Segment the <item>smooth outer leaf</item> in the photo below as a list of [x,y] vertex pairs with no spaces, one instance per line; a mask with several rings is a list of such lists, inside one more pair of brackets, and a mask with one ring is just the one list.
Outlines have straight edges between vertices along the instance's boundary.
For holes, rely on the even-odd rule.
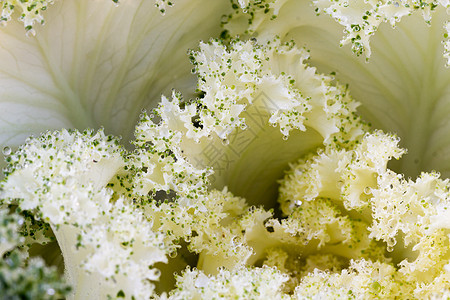
[[22,22],[16,21],[18,14],[13,14],[12,19],[0,32],[0,141],[0,145],[15,146],[22,143],[29,134],[37,134],[49,129],[74,128],[80,129],[105,127],[107,132],[129,139],[142,108],[152,109],[159,102],[161,94],[176,88],[183,91],[188,87],[192,92],[196,77],[190,74],[189,60],[186,51],[197,46],[200,39],[207,39],[218,34],[220,18],[228,6],[228,1],[197,1],[178,1],[162,15],[156,7],[154,1],[142,0],[138,1],[124,0],[117,6],[110,0],[66,0],[54,2],[43,14],[46,22],[44,26],[35,25],[36,36],[26,35]]

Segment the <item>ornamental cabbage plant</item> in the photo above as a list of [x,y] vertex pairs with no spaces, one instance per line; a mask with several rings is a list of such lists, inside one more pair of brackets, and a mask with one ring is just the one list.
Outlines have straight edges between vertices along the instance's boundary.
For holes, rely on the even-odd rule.
[[0,230],[0,295],[13,299],[440,299],[450,297],[450,148],[448,112],[450,101],[449,1],[244,0],[190,1],[111,0],[2,1],[0,36],[0,140],[5,158],[1,187]]

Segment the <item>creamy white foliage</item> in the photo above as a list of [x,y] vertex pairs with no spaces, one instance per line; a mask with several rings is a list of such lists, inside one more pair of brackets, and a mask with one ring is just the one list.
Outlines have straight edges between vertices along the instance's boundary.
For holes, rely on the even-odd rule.
[[260,268],[239,268],[233,271],[222,270],[215,276],[209,276],[198,270],[186,270],[182,275],[177,277],[177,288],[173,291],[168,299],[259,299],[289,299],[290,297],[282,292],[282,286],[288,280],[288,276],[280,272],[275,268],[264,267]]
[[[8,159],[7,178],[2,184],[3,203],[15,205],[50,225],[62,251],[68,280],[75,287],[72,297],[97,299],[107,297],[181,299],[306,299],[439,298],[449,294],[450,278],[450,212],[450,184],[436,173],[424,173],[414,181],[388,169],[388,162],[405,154],[396,136],[369,130],[355,113],[358,104],[349,95],[347,88],[307,64],[308,51],[274,36],[276,31],[288,32],[290,24],[267,26],[293,4],[289,0],[257,1],[238,0],[235,10],[225,21],[228,34],[243,33],[243,37],[257,36],[256,40],[245,41],[233,40],[201,42],[199,50],[190,52],[202,97],[188,101],[175,91],[170,101],[164,96],[152,115],[143,114],[135,132],[135,152],[129,153],[101,131],[71,131],[49,132],[38,138],[32,138]],[[214,190],[209,183],[224,167],[207,160],[205,151],[208,147],[237,152],[244,157],[226,167],[235,171],[240,165],[252,167],[253,155],[231,141],[234,134],[262,140],[255,132],[278,126],[270,138],[298,139],[296,159],[312,148],[313,152],[298,160],[281,180],[279,202],[283,218],[276,218],[273,211],[260,206],[251,206],[244,198],[235,196],[225,186]],[[139,104],[145,101],[149,85],[146,79],[134,81],[152,65],[154,51],[146,52],[154,37],[164,36],[155,15],[148,16],[139,4],[123,1],[127,9],[123,15],[112,10],[102,16],[107,20],[127,20],[145,16],[145,27],[131,47],[142,54],[124,61],[122,66],[146,64],[143,68],[114,80],[104,79],[105,85],[78,95],[74,88],[77,81],[68,80],[62,89],[71,99],[60,103],[83,118],[75,120],[83,125],[99,124],[85,110],[92,103],[79,101],[78,96],[92,96],[97,110],[104,110],[102,103],[112,95]],[[343,44],[351,42],[356,53],[370,55],[369,39],[385,21],[393,26],[406,16],[421,11],[426,22],[430,22],[435,9],[449,8],[448,1],[431,2],[399,1],[337,1],[316,0],[315,7],[329,14],[346,28]],[[3,1],[2,20],[6,22],[19,12],[27,30],[33,34],[33,23],[43,23],[42,12],[52,1]],[[177,262],[176,289],[157,296],[154,283],[167,271],[163,263]],[[111,101],[99,123],[116,115],[129,122],[122,108],[115,108]],[[195,28],[195,22],[186,27],[176,16],[190,5],[175,3],[173,20],[188,31]],[[101,72],[88,73],[91,80],[98,74],[109,76],[117,64],[113,58]],[[72,17],[69,1],[59,2],[59,11]],[[82,11],[101,6],[100,2],[78,2]],[[159,0],[155,5],[163,14],[174,2]],[[200,255],[195,269],[190,268],[186,253]],[[123,80],[125,88],[112,94],[103,92]],[[137,23],[117,23],[120,28],[143,28]],[[10,250],[13,245],[8,238],[3,244],[2,252]],[[35,41],[41,46],[47,43],[45,36]],[[446,40],[444,56],[448,59],[449,44]],[[157,54],[174,44],[158,47]],[[106,36],[116,37],[109,27]],[[152,25],[159,28],[152,36]],[[183,38],[183,31],[174,30]]]
[[333,273],[321,271],[317,269],[305,276],[300,284],[296,288],[292,299],[407,299],[411,298],[409,283],[403,281],[392,265],[386,263],[374,262],[363,260],[357,261],[351,260],[349,268],[343,270],[339,273]]
[[[275,36],[279,36],[282,41],[295,41],[297,45],[304,46],[311,51],[311,64],[315,66],[322,72],[335,72],[337,79],[342,83],[348,83],[352,96],[362,104],[359,109],[361,116],[376,127],[387,132],[394,132],[402,138],[401,146],[408,149],[408,154],[394,168],[407,176],[416,177],[423,171],[439,170],[446,178],[450,175],[448,150],[449,145],[448,134],[450,124],[447,119],[450,79],[449,72],[445,65],[448,57],[444,48],[448,48],[448,40],[442,46],[442,39],[447,40],[448,9],[445,1],[435,7],[430,25],[425,22],[420,8],[408,16],[403,17],[393,29],[384,20],[370,40],[371,57],[369,61],[352,53],[349,47],[336,47],[342,38],[342,27],[326,13],[316,14],[317,7],[306,1],[250,1],[244,10],[235,4],[235,12],[229,15],[225,27],[231,37],[238,35],[241,39],[254,38],[261,42],[271,40]],[[335,5],[348,12],[350,18],[357,18],[359,23],[364,23],[364,11],[359,9],[368,6],[386,5],[395,8],[395,1],[333,1],[325,3],[327,7]],[[430,2],[424,3],[424,11],[434,5]]]
[[283,135],[288,136],[290,131],[294,129],[304,131],[309,127],[319,132],[327,143],[341,131],[343,136],[338,139],[353,139],[362,132],[351,122],[358,123],[358,119],[352,115],[358,105],[349,96],[344,87],[331,85],[332,77],[316,74],[316,69],[307,65],[305,61],[310,57],[306,49],[300,49],[291,43],[282,44],[276,39],[260,46],[250,42],[234,42],[229,48],[217,42],[213,42],[209,44],[200,43],[200,51],[192,53],[194,61],[195,71],[199,76],[198,89],[205,92],[205,97],[198,101],[205,107],[199,113],[199,120],[205,129],[197,133],[196,140],[215,132],[219,138],[224,139],[237,127],[245,128],[247,126],[245,118],[240,116],[247,106],[253,105],[263,111],[267,111],[270,116],[268,123],[279,127]]
[[[129,297],[149,297],[153,292],[153,285],[147,280],[155,280],[159,277],[155,270],[149,269],[154,262],[166,262],[166,248],[161,235],[152,231],[152,221],[143,215],[141,211],[129,204],[125,205],[123,199],[113,200],[113,190],[106,186],[125,165],[123,150],[118,144],[118,140],[104,135],[103,131],[82,133],[64,130],[60,132],[49,132],[39,138],[30,138],[26,144],[8,158],[9,164],[7,170],[8,180],[2,183],[2,197],[17,205],[23,210],[33,211],[36,216],[51,225],[63,254],[67,279],[74,287],[74,297],[104,297],[122,292]],[[116,281],[122,282],[118,287]]]
[[[219,266],[230,268],[263,259],[266,251],[272,247],[287,245],[305,246],[305,237],[295,238],[295,230],[289,231],[289,225],[278,226],[274,235],[267,232],[264,222],[273,215],[261,209],[246,210],[244,206],[239,205],[238,213],[224,213],[220,199],[226,199],[230,203],[236,203],[232,196],[206,192],[206,177],[209,171],[193,167],[202,157],[201,151],[218,140],[225,139],[235,130],[241,130],[245,133],[253,129],[247,123],[251,116],[247,111],[257,108],[263,111],[262,118],[263,126],[280,125],[280,133],[287,136],[291,130],[320,132],[324,144],[332,144],[336,147],[349,147],[359,139],[365,127],[354,113],[357,104],[349,96],[344,88],[332,82],[332,78],[316,73],[315,69],[307,66],[304,62],[308,53],[290,44],[282,45],[276,40],[263,46],[250,42],[236,42],[227,47],[216,42],[201,45],[200,51],[192,53],[196,72],[200,75],[198,88],[206,94],[193,102],[182,102],[181,96],[175,93],[171,102],[164,97],[155,112],[157,116],[144,116],[136,131],[136,144],[144,150],[136,156],[134,168],[138,171],[134,183],[138,194],[143,195],[160,190],[176,192],[176,204],[163,204],[146,209],[150,213],[158,215],[159,230],[170,233],[173,238],[180,237],[185,238],[195,231],[197,235],[189,239],[191,250],[201,254],[198,266],[214,274]],[[268,103],[257,103],[259,94],[270,94],[262,99]],[[366,242],[355,249],[371,247]],[[221,218],[231,220],[221,226]],[[158,160],[161,167],[150,163]],[[194,118],[201,125],[195,127]],[[214,215],[208,215],[210,210],[214,211]],[[154,124],[153,118],[159,122]]]
[[[401,0],[397,1],[385,0],[363,1],[350,1],[344,0],[340,1],[318,0],[313,1],[317,13],[324,12],[334,18],[335,21],[344,26],[345,37],[341,41],[341,46],[351,43],[353,52],[358,55],[364,54],[368,59],[371,55],[370,38],[376,33],[381,24],[387,23],[394,27],[404,18],[413,14],[421,14],[426,23],[431,23],[433,15],[437,9],[448,9],[450,5],[448,0],[419,1],[415,0]],[[271,29],[266,27],[270,21],[277,18],[281,9],[285,6],[289,6],[289,0],[265,0],[261,1],[237,1],[239,5],[234,8],[240,10],[244,13],[243,17],[238,10],[235,14],[229,15],[227,22],[227,28],[235,34],[235,31],[243,31],[247,34],[257,34],[262,33],[264,39],[265,31],[271,31]],[[442,34],[445,45],[444,57],[448,59],[449,52],[448,47],[449,40],[448,35],[449,30],[447,23],[442,25],[443,29]],[[288,27],[277,24],[281,30]],[[301,16],[296,19],[301,24]],[[446,63],[450,63],[449,59]]]
[[209,169],[196,168],[192,165],[183,153],[183,149],[185,138],[186,127],[190,129],[194,128],[190,118],[195,117],[195,111],[188,108],[184,110],[180,109],[180,100],[178,94],[174,94],[174,99],[171,103],[164,96],[156,113],[161,117],[161,121],[156,125],[147,115],[143,115],[140,123],[136,128],[136,139],[135,144],[142,149],[136,156],[134,161],[138,176],[135,179],[136,192],[140,195],[143,195],[160,190],[168,191],[173,190],[180,196],[191,198],[196,198],[198,194],[205,193],[208,182],[207,177],[210,173]]
[[160,276],[160,270],[151,267],[156,263],[161,262],[167,263],[168,250],[164,244],[163,235],[153,231],[153,222],[140,211],[118,200],[108,214],[82,233],[82,240],[83,246],[93,248],[93,253],[87,257],[82,266],[94,276],[101,276],[107,280],[92,278],[102,291],[94,297],[104,297],[108,295],[117,295],[120,291],[128,298],[134,297],[140,299],[147,299],[154,294],[153,290],[154,286],[151,282],[158,281]]
[[[192,102],[184,102],[179,94],[174,93],[171,102],[164,97],[156,111],[161,120],[157,125],[151,122],[142,122],[137,129],[138,145],[150,141],[158,152],[171,151],[177,160],[194,159],[196,154],[200,154],[206,145],[221,140],[226,140],[233,131],[240,130],[246,132],[248,126],[253,125],[251,112],[261,119],[261,126],[279,126],[282,134],[287,138],[292,129],[304,131],[308,128],[320,133],[324,143],[338,143],[342,145],[350,144],[361,136],[365,128],[355,113],[358,103],[351,99],[344,87],[334,84],[331,77],[316,73],[316,69],[308,66],[305,62],[309,53],[290,44],[282,45],[277,39],[265,45],[258,45],[253,42],[234,42],[228,47],[214,41],[209,44],[200,43],[200,51],[191,53],[196,72],[199,76],[198,89],[205,93],[204,97]],[[194,126],[192,119],[196,119],[201,126]]]
[[[47,130],[97,128],[106,127],[107,131],[128,140],[133,139],[133,131],[141,110],[155,108],[162,93],[169,93],[174,87],[190,95],[194,92],[195,77],[191,75],[189,61],[186,57],[186,51],[197,46],[199,41],[217,35],[220,30],[220,17],[229,7],[228,0],[210,1],[203,0],[183,1],[168,8],[163,16],[152,0],[123,0],[118,4],[110,0],[59,0],[50,5],[50,1],[37,0],[23,1],[0,1],[1,6],[16,5],[10,19],[0,31],[1,46],[0,51],[0,110],[9,112],[0,116],[0,146],[18,147],[31,134],[39,135]],[[25,18],[44,18],[45,23],[42,27],[37,20],[32,28],[37,34],[25,34],[24,24],[17,20],[22,14],[23,5]],[[29,11],[25,6],[35,7]],[[40,9],[47,5],[45,12]],[[205,19],[204,14],[211,17]]]
[[[350,273],[345,269],[340,273],[330,274],[319,271],[306,275],[297,288],[299,294],[315,298],[328,294],[338,298],[343,297],[351,290],[356,298],[386,295],[390,299],[397,297],[407,297],[422,298],[444,293],[449,284],[447,272],[450,256],[448,249],[449,239],[448,209],[450,205],[450,185],[448,179],[440,179],[438,173],[424,173],[415,180],[405,180],[403,176],[388,169],[387,162],[392,158],[399,158],[404,151],[397,146],[398,140],[394,137],[377,132],[365,136],[361,143],[350,150],[327,149],[315,156],[308,157],[295,165],[282,182],[280,198],[284,213],[289,215],[286,223],[295,225],[291,228],[303,233],[328,223],[323,217],[314,215],[313,211],[320,211],[320,215],[327,216],[326,210],[322,207],[309,210],[310,203],[322,203],[324,197],[330,200],[340,212],[361,220],[364,230],[356,229],[359,235],[352,235],[350,230],[344,236],[354,240],[385,241],[385,248],[397,261],[397,270],[393,268],[392,261],[381,256],[376,259],[392,274],[377,276],[381,278],[391,278],[384,284],[377,281],[377,291],[370,290],[370,285],[366,280],[373,281],[372,262],[363,262],[356,260],[358,267],[350,267]],[[321,232],[321,240],[328,241],[333,230],[329,227]],[[340,228],[338,214],[331,215],[335,220],[335,228]],[[299,208],[306,213],[290,219]],[[356,283],[365,286],[368,290],[352,285]],[[381,270],[380,266],[373,270]],[[355,276],[351,280],[347,276]]]
[[35,34],[35,30],[33,28],[34,24],[37,23],[44,24],[43,12],[47,10],[48,6],[53,4],[55,2],[52,0],[33,0],[29,1],[13,0],[2,0],[0,3],[1,7],[1,11],[0,24],[5,25],[13,16],[17,16],[19,20],[23,22],[27,33]]
[[[137,145],[152,144],[157,153],[172,153],[173,158],[167,157],[165,161],[173,160],[175,174],[181,174],[186,162],[199,170],[195,176],[191,167],[180,177],[175,176],[179,182],[184,181],[191,174],[199,179],[211,167],[216,173],[209,178],[216,188],[222,189],[224,185],[231,185],[224,178],[230,174],[236,173],[240,176],[234,179],[241,187],[246,187],[246,181],[255,176],[259,171],[248,168],[242,169],[240,156],[253,147],[258,148],[258,143],[265,143],[266,136],[280,140],[280,151],[290,160],[318,146],[329,143],[336,143],[344,147],[349,146],[362,135],[366,127],[355,113],[358,103],[351,98],[345,87],[335,83],[332,77],[317,73],[316,69],[307,65],[308,52],[291,44],[282,44],[276,39],[261,45],[251,41],[244,42],[236,41],[227,46],[216,41],[200,44],[200,50],[191,52],[195,72],[199,75],[198,88],[205,95],[192,101],[184,100],[179,93],[174,93],[171,100],[164,97],[155,112],[157,116],[154,123],[151,113],[148,121],[141,122],[137,129]],[[166,188],[168,175],[159,174],[159,180],[152,171],[153,166],[148,166],[141,178],[142,195],[148,192],[150,186],[155,182]],[[274,168],[278,171],[265,178],[261,178],[261,182],[275,180],[281,176],[286,163],[280,157],[280,162],[274,162]],[[263,184],[261,191],[255,189],[252,201],[258,200],[260,204],[267,200],[257,193],[269,188]],[[298,141],[289,144],[288,138],[292,130]],[[178,184],[169,188],[179,192],[183,185]],[[266,156],[257,159],[266,160],[271,156],[269,151]],[[305,141],[299,136],[305,134]],[[274,192],[276,186],[272,183]]]
[[[43,26],[45,18],[44,20],[43,12],[47,10],[50,5],[54,4],[54,0],[25,0],[27,1],[19,0],[0,0],[1,10],[1,14],[0,21],[3,26],[6,25],[6,22],[10,21],[14,12],[19,18],[17,19],[23,22],[27,33],[36,34],[36,32],[33,28],[34,23],[39,23]],[[165,13],[167,7],[173,5],[173,1],[161,0],[155,0],[155,6],[159,9],[161,13]],[[117,0],[112,0],[112,2],[116,3],[120,2]]]
[[379,188],[373,190],[373,214],[374,222],[370,229],[371,236],[385,241],[389,247],[393,248],[400,238],[398,236],[400,232],[406,246],[410,246],[415,253],[416,258],[412,261],[404,259],[400,264],[402,273],[409,278],[420,278],[424,280],[431,280],[443,271],[443,266],[449,263],[450,256],[447,250],[447,245],[449,241],[448,231],[449,227],[448,220],[448,209],[450,205],[449,181],[440,179],[438,174],[423,173],[416,181],[405,181],[402,176],[391,172],[379,176]]
[[[199,209],[200,213],[195,216],[195,222],[192,228],[198,235],[191,237],[190,250],[220,259],[222,265],[231,266],[244,264],[252,254],[252,249],[247,245],[242,233],[246,228],[238,224],[234,221],[248,212],[248,207],[244,199],[236,197],[226,190],[220,191],[212,190],[205,199],[201,202],[203,207]],[[212,268],[205,265],[205,268],[209,268],[212,272],[216,271]]]
[[[339,1],[315,0],[314,3],[320,11],[323,11],[330,15],[339,23],[345,27],[345,38],[341,41],[342,45],[352,43],[352,50],[358,55],[365,52],[367,58],[371,57],[371,49],[369,43],[371,36],[375,34],[379,27],[383,23],[388,23],[394,27],[401,19],[414,13],[421,13],[425,22],[432,23],[432,16],[435,10],[439,5],[448,10],[450,3],[448,0],[426,1],[409,0],[393,1]],[[444,56],[448,58],[449,52],[446,46]],[[448,27],[446,24],[444,27],[448,36]],[[444,39],[447,46],[449,42],[448,37]],[[447,63],[450,63],[449,59]]]
[[311,156],[301,160],[297,165],[291,165],[292,170],[287,174],[287,178],[281,182],[280,193],[280,200],[284,214],[290,214],[297,203],[292,201],[297,199],[303,201],[310,201],[319,197],[335,199],[343,199],[343,205],[348,210],[354,209],[359,210],[367,206],[370,195],[370,188],[377,185],[377,175],[386,173],[388,161],[392,158],[398,159],[405,151],[397,146],[399,140],[394,136],[386,135],[380,132],[365,136],[361,143],[351,150],[339,150],[332,147],[327,148],[317,156]]

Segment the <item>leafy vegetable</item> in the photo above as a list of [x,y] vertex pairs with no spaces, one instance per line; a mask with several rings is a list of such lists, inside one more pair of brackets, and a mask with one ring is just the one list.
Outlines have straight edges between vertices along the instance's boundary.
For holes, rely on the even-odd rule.
[[[66,0],[62,1],[2,1],[2,40],[0,70],[1,103],[9,113],[2,115],[3,142],[15,147],[27,134],[41,132],[11,152],[9,147],[4,150],[7,164],[1,186],[2,206],[2,258],[0,266],[0,294],[10,297],[89,299],[125,298],[130,299],[404,299],[443,298],[450,296],[450,225],[449,220],[450,195],[447,119],[450,76],[445,64],[449,57],[447,2],[381,1],[295,1],[291,0],[188,2],[111,1]],[[66,284],[57,280],[56,270],[44,266],[41,259],[32,256],[41,256],[64,271]],[[104,133],[120,134],[132,146],[122,146],[120,139]],[[177,87],[170,97],[159,95]],[[350,43],[352,50],[338,47]]]

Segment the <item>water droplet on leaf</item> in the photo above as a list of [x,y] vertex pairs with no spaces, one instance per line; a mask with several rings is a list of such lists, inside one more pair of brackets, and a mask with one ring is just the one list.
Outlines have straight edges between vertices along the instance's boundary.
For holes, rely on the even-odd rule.
[[2,153],[6,156],[10,155],[12,151],[10,147],[7,146],[3,148]]

